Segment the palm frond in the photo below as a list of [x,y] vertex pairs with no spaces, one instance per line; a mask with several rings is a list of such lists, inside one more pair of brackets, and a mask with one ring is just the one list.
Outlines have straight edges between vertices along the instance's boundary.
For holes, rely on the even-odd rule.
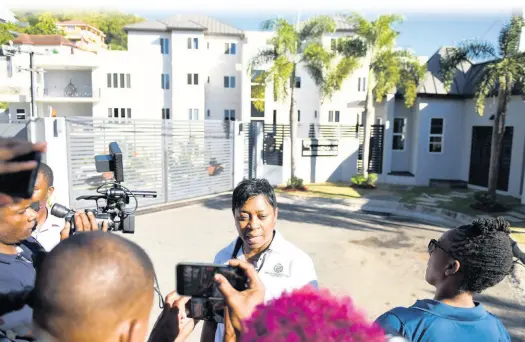
[[283,19],[276,22],[275,29],[275,33],[271,39],[269,40],[269,44],[273,45],[275,50],[278,55],[291,54],[296,54],[300,46],[299,36],[295,28],[295,27]]
[[366,56],[367,51],[367,47],[365,43],[362,39],[358,38],[343,38],[338,41],[336,47],[336,51],[340,54],[346,57],[350,57],[361,58]]
[[324,83],[325,79],[325,70],[330,66],[331,62],[335,56],[332,52],[326,50],[321,42],[310,42],[304,49],[302,57],[301,62],[303,62],[305,68],[314,81],[318,86]]
[[269,72],[269,74],[273,82],[274,86],[274,97],[281,100],[287,97],[288,93],[289,83],[294,67],[294,63],[288,60],[286,56],[280,56],[275,59],[272,67]]
[[482,77],[477,87],[475,94],[475,107],[478,114],[483,115],[485,105],[485,101],[487,97],[495,91],[499,78],[499,74],[497,65],[491,64],[486,67]]
[[277,58],[277,55],[274,49],[267,49],[265,50],[261,50],[256,56],[252,58],[249,64],[247,72],[251,75],[254,69],[271,63]]
[[513,16],[508,24],[504,25],[500,32],[498,41],[499,45],[500,54],[504,57],[511,56],[519,52],[520,41],[522,30],[525,24],[524,19],[520,17]]
[[321,92],[323,100],[326,99],[330,99],[334,93],[340,90],[344,82],[348,77],[351,74],[360,67],[360,63],[358,58],[350,57],[343,57],[337,64],[334,68],[330,70],[326,76],[325,80],[323,84],[321,84]]
[[336,25],[335,20],[328,16],[317,16],[305,22],[301,27],[299,31],[299,39],[302,43],[304,41],[315,40],[319,40],[325,34],[329,34],[334,33],[336,29]]

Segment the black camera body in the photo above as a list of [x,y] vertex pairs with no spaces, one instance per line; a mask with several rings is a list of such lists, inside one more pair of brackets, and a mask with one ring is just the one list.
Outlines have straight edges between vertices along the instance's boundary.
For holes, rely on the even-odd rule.
[[[151,198],[157,198],[157,191],[131,191],[120,184],[124,181],[123,159],[121,150],[116,142],[109,143],[109,154],[95,156],[96,172],[112,172],[114,176],[115,181],[101,185],[97,190],[98,195],[79,196],[76,200],[95,200],[97,209],[86,209],[86,212],[93,212],[100,229],[103,222],[108,221],[108,231],[121,231],[124,233],[134,233],[135,227],[135,216],[134,214],[138,207],[138,202],[136,197]],[[62,218],[71,223],[71,234],[75,233],[74,222],[74,217],[75,211],[57,203],[51,208],[51,215]],[[132,197],[135,202],[135,208],[130,211],[126,210]],[[105,205],[99,205],[99,200],[104,200]]]

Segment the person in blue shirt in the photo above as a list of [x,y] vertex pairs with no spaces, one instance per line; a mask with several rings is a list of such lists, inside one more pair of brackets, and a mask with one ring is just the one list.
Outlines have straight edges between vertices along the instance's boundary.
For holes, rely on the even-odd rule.
[[473,300],[473,294],[478,293],[499,283],[513,270],[513,255],[509,224],[502,218],[496,219],[478,219],[471,224],[452,229],[443,234],[439,240],[432,239],[428,245],[429,259],[426,271],[426,281],[436,288],[434,299],[419,300],[409,308],[397,307],[381,315],[376,321],[380,325],[388,332],[397,333],[410,341],[419,342],[431,341],[436,342],[447,341],[478,342],[511,341],[509,334],[499,319],[487,311],[482,304]]

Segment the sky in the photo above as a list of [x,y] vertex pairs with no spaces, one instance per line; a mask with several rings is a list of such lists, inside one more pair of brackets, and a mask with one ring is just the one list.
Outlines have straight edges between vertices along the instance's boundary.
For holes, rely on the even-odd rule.
[[[398,47],[413,49],[418,56],[430,57],[442,46],[453,46],[464,40],[475,38],[497,43],[499,31],[504,24],[508,22],[511,14],[511,10],[492,13],[477,13],[468,15],[440,13],[399,13],[405,16],[405,21],[395,28],[400,32],[397,42]],[[244,30],[258,30],[262,21],[279,16],[295,22],[298,12],[269,12],[260,14],[232,12],[232,13],[199,11],[199,13],[210,15],[222,21]],[[157,12],[137,11],[137,14],[150,19],[161,19],[166,17],[166,12]],[[300,13],[303,20],[314,14],[334,14],[330,13],[314,12],[316,13]],[[375,18],[376,14],[362,13],[369,19]]]

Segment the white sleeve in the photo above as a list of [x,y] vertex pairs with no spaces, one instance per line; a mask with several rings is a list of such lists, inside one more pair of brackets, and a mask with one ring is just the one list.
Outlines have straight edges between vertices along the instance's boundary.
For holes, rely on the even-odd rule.
[[298,260],[293,266],[293,271],[292,269],[294,279],[296,279],[296,287],[302,287],[306,285],[311,285],[317,288],[318,286],[317,277],[314,265],[312,260],[309,256],[305,255],[305,257]]

